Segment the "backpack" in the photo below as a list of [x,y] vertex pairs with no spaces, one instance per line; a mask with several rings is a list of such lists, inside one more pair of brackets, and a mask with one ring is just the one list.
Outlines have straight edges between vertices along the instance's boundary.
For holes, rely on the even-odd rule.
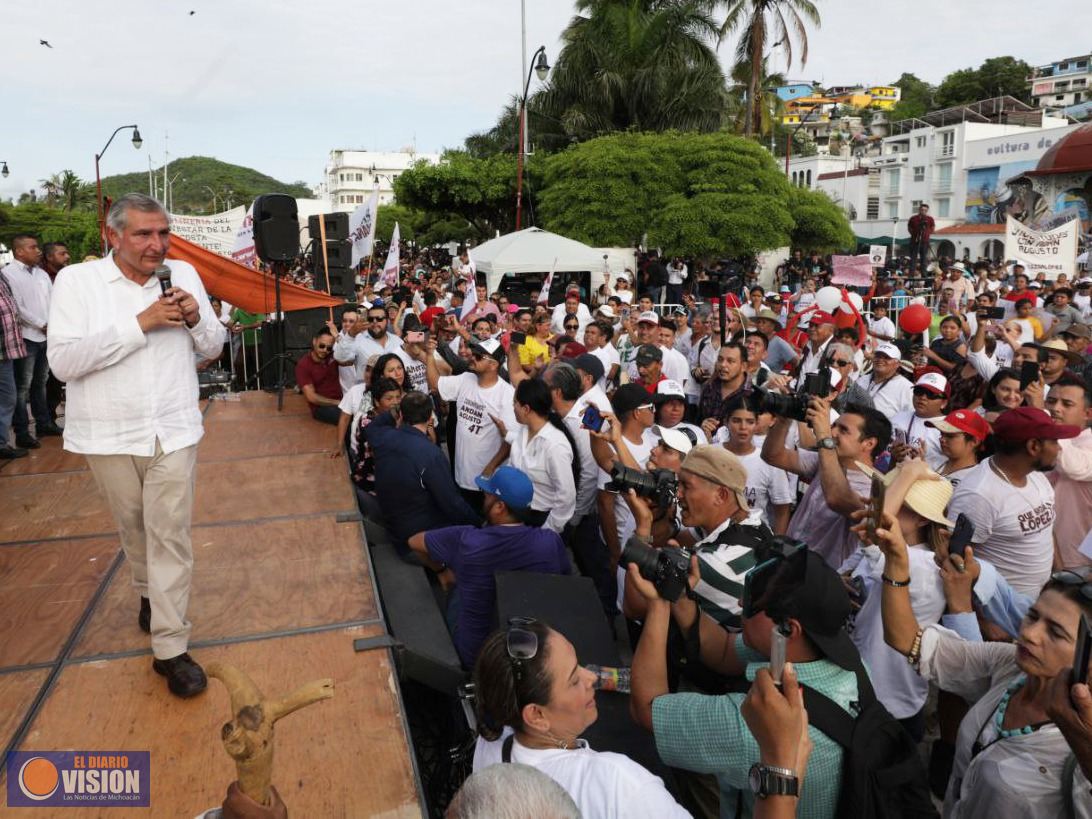
[[877,699],[863,666],[856,669],[860,710],[855,718],[836,703],[813,689],[803,687],[803,697],[810,723],[844,749],[843,775],[836,816],[858,819],[925,819],[939,816],[930,795],[926,772],[915,743],[905,729]]

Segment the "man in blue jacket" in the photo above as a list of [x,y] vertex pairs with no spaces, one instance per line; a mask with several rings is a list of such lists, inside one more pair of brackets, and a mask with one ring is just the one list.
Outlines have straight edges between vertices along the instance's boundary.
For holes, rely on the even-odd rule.
[[416,533],[445,526],[464,524],[478,526],[481,521],[461,495],[452,477],[448,462],[441,451],[429,438],[428,431],[433,421],[433,405],[430,397],[425,393],[411,392],[403,397],[399,408],[400,426],[392,413],[382,413],[363,429],[363,434],[375,456],[375,491],[396,548],[404,558],[409,556],[408,539]]

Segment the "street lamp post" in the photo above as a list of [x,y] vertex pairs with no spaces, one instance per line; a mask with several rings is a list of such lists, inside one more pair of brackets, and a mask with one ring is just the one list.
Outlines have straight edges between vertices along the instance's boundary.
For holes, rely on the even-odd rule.
[[9,175],[9,169],[6,161],[0,161],[0,176],[7,178]]
[[135,149],[139,149],[143,143],[139,131],[138,126],[134,125],[120,126],[113,133],[101,151],[95,154],[95,164],[97,199],[97,207],[101,252],[105,256],[106,248],[103,203],[100,169],[100,160],[116,135],[122,130],[133,129],[132,143]]
[[206,185],[202,188],[206,190],[212,195],[213,199],[213,208],[212,212],[217,214],[217,196],[214,190],[210,187]]
[[895,236],[899,219],[897,215],[892,217],[891,257],[892,262],[896,261]]
[[526,121],[526,107],[530,81],[532,72],[536,74],[541,82],[545,79],[550,69],[547,59],[544,46],[540,46],[532,57],[533,68],[527,74],[520,103],[519,126],[519,139],[517,163],[517,192],[515,230],[521,230],[522,202],[522,181],[525,153]]

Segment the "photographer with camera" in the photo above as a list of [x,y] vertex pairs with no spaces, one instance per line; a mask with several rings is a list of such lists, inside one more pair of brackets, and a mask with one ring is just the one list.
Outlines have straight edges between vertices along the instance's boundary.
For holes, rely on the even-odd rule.
[[762,450],[763,461],[799,476],[809,484],[790,522],[788,537],[807,540],[810,549],[818,553],[833,568],[838,568],[859,544],[850,531],[849,516],[863,507],[862,497],[870,494],[870,478],[860,466],[871,467],[875,456],[886,449],[891,437],[891,422],[877,409],[849,405],[832,425],[829,398],[812,395],[808,401],[805,419],[817,438],[818,452],[787,449],[785,443],[794,417],[786,414],[803,395],[781,400],[790,406],[772,408],[777,419],[769,431]]

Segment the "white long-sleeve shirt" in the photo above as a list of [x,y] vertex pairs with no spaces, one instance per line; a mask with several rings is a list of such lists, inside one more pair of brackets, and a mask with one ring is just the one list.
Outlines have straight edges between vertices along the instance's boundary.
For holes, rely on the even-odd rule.
[[544,526],[556,532],[561,532],[566,524],[574,515],[576,504],[576,489],[573,471],[574,452],[563,432],[547,422],[533,437],[529,437],[529,428],[519,424],[513,430],[509,430],[506,439],[511,446],[508,464],[525,472],[532,481],[534,492],[531,508],[549,513]]
[[30,267],[17,260],[5,266],[0,272],[8,282],[15,300],[20,319],[20,332],[25,340],[40,342],[46,341],[46,327],[49,319],[50,301],[53,285],[47,273],[39,267]]
[[64,449],[78,453],[153,456],[157,438],[165,454],[198,443],[203,433],[194,355],[211,358],[220,354],[227,332],[214,313],[198,273],[189,263],[168,259],[173,285],[191,294],[199,306],[200,318],[194,328],[170,327],[143,332],[136,316],[160,298],[160,286],[154,275],[142,286],[125,277],[111,257],[64,268],[56,279],[48,322],[48,362],[57,378],[67,383]]

